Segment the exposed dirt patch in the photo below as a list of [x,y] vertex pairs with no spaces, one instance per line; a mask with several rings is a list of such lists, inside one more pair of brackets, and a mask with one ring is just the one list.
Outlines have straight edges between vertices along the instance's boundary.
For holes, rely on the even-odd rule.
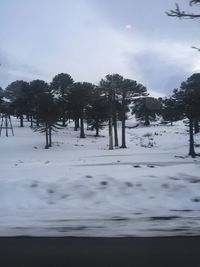
[[176,177],[169,177],[169,179],[177,181],[182,179],[179,179],[181,178]]
[[139,165],[135,165],[132,167],[137,168],[141,168],[141,166]]
[[153,165],[147,165],[147,167],[151,168],[155,168],[155,166]]
[[193,200],[191,201],[196,202],[200,202],[200,197],[196,197],[191,199]]
[[194,178],[188,181],[191,183],[200,183],[200,179],[196,178]]
[[113,221],[125,221],[129,220],[129,219],[125,217],[115,216],[110,219]]
[[149,220],[156,221],[161,221],[172,220],[180,218],[179,216],[154,216],[149,218],[151,219]]
[[179,209],[181,210],[177,209],[172,209],[169,211],[176,212],[192,212],[192,210],[188,209],[181,209],[183,210]]
[[133,183],[129,182],[125,182],[125,185],[128,187],[133,187]]
[[50,194],[54,194],[55,192],[55,190],[53,189],[48,189],[47,193],[48,192]]
[[169,184],[165,183],[160,186],[163,188],[168,189],[169,188]]
[[94,177],[90,175],[86,175],[85,177],[89,179]]
[[32,182],[30,186],[31,188],[35,188],[38,187],[38,183],[39,182],[36,181]]

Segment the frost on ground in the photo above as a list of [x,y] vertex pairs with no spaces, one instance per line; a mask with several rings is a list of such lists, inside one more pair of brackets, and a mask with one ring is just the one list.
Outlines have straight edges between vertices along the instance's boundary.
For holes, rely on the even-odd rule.
[[[28,126],[20,129],[14,120],[15,137],[0,137],[1,158],[0,163],[0,236],[18,235],[55,236],[144,236],[197,235],[200,231],[200,163],[199,158],[195,159],[187,158],[188,146],[188,136],[185,126],[180,122],[173,126],[159,126],[127,128],[127,141],[128,149],[120,149],[108,150],[107,128],[102,133],[103,137],[97,138],[93,137],[93,132],[87,131],[87,139],[78,139],[78,133],[73,131],[72,125],[54,134],[53,148],[47,150],[43,149],[44,145],[44,136],[31,130]],[[200,136],[195,136],[197,146],[200,142]]]

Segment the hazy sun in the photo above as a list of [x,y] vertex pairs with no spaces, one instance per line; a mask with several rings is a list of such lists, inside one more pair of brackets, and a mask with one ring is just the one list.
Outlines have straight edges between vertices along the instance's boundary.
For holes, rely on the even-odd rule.
[[127,24],[126,23],[125,28],[129,30],[132,29],[132,25],[131,24]]

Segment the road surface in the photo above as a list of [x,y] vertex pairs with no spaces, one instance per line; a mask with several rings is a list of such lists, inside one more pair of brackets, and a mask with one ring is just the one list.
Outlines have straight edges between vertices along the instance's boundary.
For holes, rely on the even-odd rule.
[[200,237],[183,237],[141,238],[72,238],[68,237],[54,238],[48,238],[38,237],[34,238],[30,237],[0,237],[0,266],[5,267],[50,267],[124,267],[200,267]]

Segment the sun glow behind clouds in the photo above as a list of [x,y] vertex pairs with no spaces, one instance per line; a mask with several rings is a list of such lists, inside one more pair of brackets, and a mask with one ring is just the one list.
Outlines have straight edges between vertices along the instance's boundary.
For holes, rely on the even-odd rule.
[[131,30],[132,28],[132,24],[126,24],[125,27],[127,30]]

